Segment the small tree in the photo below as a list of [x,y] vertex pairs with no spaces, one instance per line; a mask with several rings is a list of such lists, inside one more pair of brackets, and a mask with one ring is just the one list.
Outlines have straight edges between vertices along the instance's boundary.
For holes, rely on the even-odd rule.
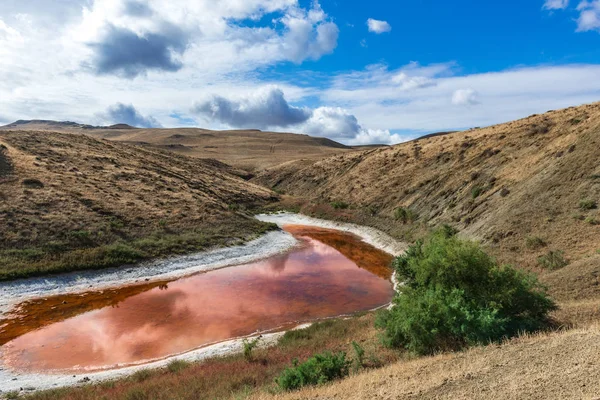
[[395,297],[393,309],[380,312],[377,319],[377,326],[385,330],[384,340],[391,346],[402,347],[419,354],[428,354],[441,350],[454,350],[469,345],[486,343],[515,335],[520,332],[539,330],[549,323],[548,313],[557,308],[535,277],[508,266],[500,266],[474,242],[458,239],[450,230],[442,229],[431,235],[427,240],[419,242],[394,261],[398,279],[403,282],[402,292]]

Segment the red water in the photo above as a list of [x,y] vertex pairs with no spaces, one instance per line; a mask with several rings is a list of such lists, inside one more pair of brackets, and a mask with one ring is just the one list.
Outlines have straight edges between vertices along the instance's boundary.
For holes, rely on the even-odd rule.
[[[222,269],[188,277],[152,288],[106,307],[88,311],[82,304],[82,314],[27,332],[5,344],[1,349],[4,366],[25,371],[94,370],[134,364],[163,358],[229,339],[303,322],[374,309],[389,302],[393,294],[388,267],[391,257],[367,245],[354,236],[335,231],[303,227],[287,227],[301,241],[302,246],[288,253],[250,264]],[[39,313],[28,317],[41,319]],[[19,319],[27,320],[27,314]]]

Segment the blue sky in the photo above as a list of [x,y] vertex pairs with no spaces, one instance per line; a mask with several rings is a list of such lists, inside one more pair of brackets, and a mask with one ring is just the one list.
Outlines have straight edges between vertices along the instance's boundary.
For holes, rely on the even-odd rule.
[[215,129],[250,128],[306,133],[352,144],[400,142],[430,132],[494,124],[558,108],[600,100],[600,0],[540,0],[492,2],[416,0],[412,1],[302,0],[180,0],[174,3],[157,0],[29,0],[3,0],[0,4],[0,123],[32,118],[70,120],[95,124],[128,123],[139,126],[195,126]]

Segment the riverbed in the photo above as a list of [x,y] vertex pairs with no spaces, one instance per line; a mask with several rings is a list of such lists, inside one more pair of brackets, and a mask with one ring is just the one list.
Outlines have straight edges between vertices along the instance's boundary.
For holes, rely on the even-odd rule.
[[[400,253],[404,247],[380,232],[350,224],[340,224],[289,214],[278,214],[258,217],[284,227],[272,244],[278,250],[265,249],[257,254],[244,254],[244,247],[226,250],[236,255],[229,269],[225,259],[214,262],[215,252],[165,262],[180,267],[170,271],[159,263],[136,268],[137,279],[123,279],[123,271],[105,271],[107,277],[121,276],[121,284],[89,288],[94,280],[102,281],[102,272],[86,273],[79,279],[73,276],[54,278],[55,282],[17,282],[4,286],[18,293],[18,288],[36,288],[22,291],[19,298],[7,301],[11,306],[0,324],[1,391],[28,386],[43,388],[73,384],[85,377],[96,380],[125,375],[141,368],[162,366],[174,358],[196,360],[240,350],[240,338],[263,333],[263,345],[274,343],[283,331],[317,320],[370,310],[388,305],[393,295],[389,264],[393,253]],[[261,248],[250,242],[245,250]],[[57,288],[64,294],[56,295]]]

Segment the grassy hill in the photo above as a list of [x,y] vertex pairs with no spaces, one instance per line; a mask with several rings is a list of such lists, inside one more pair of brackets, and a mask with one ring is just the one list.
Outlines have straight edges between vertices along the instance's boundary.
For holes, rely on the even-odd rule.
[[269,190],[248,182],[233,174],[232,168],[217,161],[192,158],[152,148],[144,148],[78,135],[46,132],[0,131],[0,226],[0,280],[55,271],[112,266],[167,254],[187,252],[250,238],[265,230],[267,226],[244,214],[244,209],[266,204],[276,199],[276,195]]
[[566,258],[573,260],[592,255],[600,248],[600,214],[597,208],[600,196],[600,103],[551,112],[496,126],[430,137],[390,147],[334,156],[315,162],[293,162],[271,168],[259,174],[254,181],[290,195],[307,199],[315,206],[332,204],[338,208],[337,216],[375,226],[412,242],[426,227],[447,223],[459,229],[463,235],[483,241],[500,259],[536,268],[538,258],[552,251],[563,251]]
[[315,160],[335,154],[350,152],[354,149],[326,138],[315,137],[290,133],[265,132],[257,130],[215,131],[193,128],[159,129],[142,129],[120,124],[109,127],[97,127],[69,122],[62,122],[39,120],[19,121],[1,128],[0,130],[55,131],[66,133],[77,133],[89,135],[96,138],[101,138],[169,151],[194,157],[215,159],[250,172],[256,171],[290,161],[302,159]]

